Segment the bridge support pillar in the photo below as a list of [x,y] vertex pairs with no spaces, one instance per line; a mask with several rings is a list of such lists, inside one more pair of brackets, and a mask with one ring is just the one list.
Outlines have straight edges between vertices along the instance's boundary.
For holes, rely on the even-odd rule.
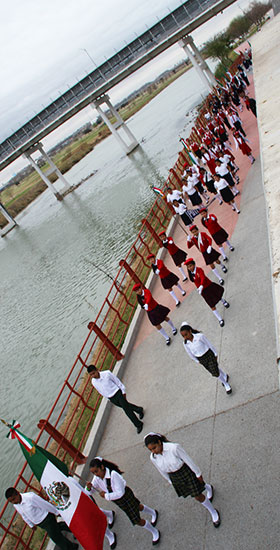
[[8,223],[8,224],[4,226],[4,228],[0,230],[0,236],[2,237],[6,234],[17,225],[17,223],[9,213],[0,201],[0,213],[7,219]]
[[192,64],[198,73],[199,75],[210,91],[212,91],[212,89],[217,83],[214,75],[203,58],[202,57],[191,36],[186,36],[177,43],[184,49],[184,50],[188,56]]
[[[130,154],[139,144],[137,140],[128,127],[118,112],[111,103],[108,95],[106,94],[93,101],[91,105],[96,110],[110,130],[111,132],[116,138],[126,154]],[[105,103],[109,110],[111,115],[116,118],[116,122],[112,123],[109,119],[105,112],[102,110],[101,105]],[[118,130],[122,129],[126,135],[128,139],[128,143],[123,139]]]
[[[44,151],[42,143],[38,143],[25,152],[23,155],[37,172],[45,183],[55,196],[58,200],[62,200],[65,192],[71,189],[70,185],[52,160],[46,152]],[[49,167],[46,171],[42,171],[35,160],[32,158],[32,154],[39,151],[45,161]],[[58,180],[61,182],[62,186],[58,189],[50,180],[48,176],[54,173],[58,176]]]

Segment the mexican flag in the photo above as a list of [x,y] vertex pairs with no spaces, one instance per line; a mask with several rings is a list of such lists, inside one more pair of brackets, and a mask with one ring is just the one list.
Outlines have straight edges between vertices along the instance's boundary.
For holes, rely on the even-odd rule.
[[22,434],[18,429],[21,425],[15,421],[10,426],[9,438],[18,440],[22,451],[31,469],[49,498],[50,502],[55,506],[61,516],[84,549],[85,550],[102,550],[105,531],[107,526],[107,522],[106,517],[93,501],[83,491],[82,487],[74,481],[72,477],[68,475],[68,469],[66,465],[56,457],[44,449],[37,445],[30,439]]

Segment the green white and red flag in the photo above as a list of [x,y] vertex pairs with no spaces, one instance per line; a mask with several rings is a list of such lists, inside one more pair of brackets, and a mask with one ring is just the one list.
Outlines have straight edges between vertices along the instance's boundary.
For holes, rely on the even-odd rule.
[[55,506],[59,513],[83,548],[86,550],[102,550],[104,537],[107,524],[106,517],[94,502],[83,492],[82,488],[69,475],[68,468],[66,464],[43,448],[34,443],[31,439],[22,434],[19,430],[20,425],[17,421],[13,421],[12,425],[9,425],[10,431],[7,437],[11,439],[17,439],[24,455],[33,473],[48,496],[51,503]]

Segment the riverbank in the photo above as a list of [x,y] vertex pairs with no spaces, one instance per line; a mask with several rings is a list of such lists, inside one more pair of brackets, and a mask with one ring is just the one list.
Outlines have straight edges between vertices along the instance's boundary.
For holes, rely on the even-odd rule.
[[[90,152],[94,149],[94,147],[110,135],[110,129],[103,123],[93,127],[92,131],[63,148],[51,158],[63,175],[67,172]],[[42,193],[46,190],[47,187],[35,170],[31,174],[21,180],[19,184],[6,188],[0,192],[0,201],[14,218]],[[191,64],[181,64],[178,68],[174,68],[171,75],[162,77],[150,83],[144,91],[140,91],[135,97],[124,106],[119,109],[119,113],[125,122],[140,110],[190,68]],[[0,213],[0,228],[2,228],[7,224],[7,220]],[[53,182],[57,180],[57,174],[51,174],[49,179]],[[46,164],[41,167],[43,171],[47,169]],[[110,122],[114,122],[113,118]]]

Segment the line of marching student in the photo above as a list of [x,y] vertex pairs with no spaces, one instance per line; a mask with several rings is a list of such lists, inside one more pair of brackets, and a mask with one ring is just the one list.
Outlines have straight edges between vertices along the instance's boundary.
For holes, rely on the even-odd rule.
[[[191,258],[187,257],[187,251],[179,248],[171,237],[164,232],[159,233],[163,245],[174,262],[174,269],[179,271],[178,275],[169,269],[162,260],[151,254],[146,257],[154,273],[159,276],[162,287],[169,293],[178,308],[181,303],[178,297],[183,297],[187,294],[179,280],[179,273],[184,284],[190,279],[223,328],[225,322],[217,308],[219,301],[225,309],[231,306],[224,298],[224,275],[228,270],[224,262],[228,261],[226,246],[230,252],[235,251],[227,232],[220,224],[216,215],[210,212],[210,194],[222,204],[229,204],[236,213],[241,213],[234,199],[239,193],[237,187],[239,180],[237,173],[238,169],[229,142],[228,132],[232,131],[236,146],[254,162],[238,110],[242,110],[242,99],[256,117],[255,106],[245,92],[248,81],[246,73],[240,64],[237,75],[230,75],[230,80],[221,87],[217,87],[208,100],[208,111],[204,116],[205,127],[197,128],[197,142],[192,142],[191,147],[198,163],[186,168],[182,178],[182,191],[168,188],[167,201],[172,204],[175,214],[179,215],[187,229],[186,250],[196,247],[201,254],[201,260],[197,263],[209,266],[218,283],[214,282],[206,276],[204,269]],[[221,525],[220,512],[213,506],[214,486],[205,481],[199,468],[179,444],[168,441],[162,433],[150,432],[144,436],[144,445],[149,450],[151,462],[166,481],[171,484],[178,497],[193,497],[208,511],[215,528]],[[93,500],[96,494],[114,504],[124,512],[132,524],[140,526],[151,534],[153,546],[161,541],[161,534],[157,526],[159,511],[141,502],[128,485],[119,466],[99,456],[90,461],[90,470],[93,477],[83,490]],[[79,544],[65,537],[63,531],[70,531],[65,522],[56,522],[57,510],[53,505],[33,493],[19,493],[15,488],[11,487],[6,490],[5,496],[31,528],[42,527],[61,550],[76,550]],[[88,365],[87,370],[94,388],[114,405],[121,408],[140,434],[143,429],[144,408],[128,401],[124,384],[111,371],[99,371],[95,365]],[[219,367],[217,350],[204,334],[184,321],[180,328],[184,348],[191,360],[202,365],[212,376],[220,380],[227,394],[232,393],[228,375]],[[165,321],[170,327],[174,337],[178,332],[170,317],[170,309],[154,299],[150,291],[142,283],[133,286],[139,304],[147,313],[149,319],[163,337],[167,346],[172,340],[162,325]],[[112,550],[117,547],[117,534],[111,530],[115,521],[115,511],[101,509],[107,517],[108,524],[105,535]],[[243,56],[244,68],[249,66],[250,52]],[[192,222],[198,214],[204,231]],[[142,513],[149,518],[144,520]]]

